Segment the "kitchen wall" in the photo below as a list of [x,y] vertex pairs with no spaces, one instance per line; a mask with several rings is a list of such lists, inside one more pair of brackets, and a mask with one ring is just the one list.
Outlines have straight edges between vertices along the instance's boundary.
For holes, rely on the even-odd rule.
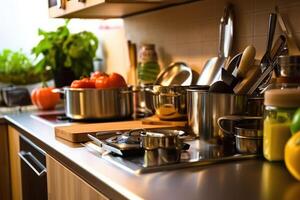
[[[241,51],[249,44],[253,44],[257,50],[257,58],[261,57],[265,51],[269,13],[274,10],[274,6],[278,5],[282,13],[287,17],[299,44],[300,38],[300,0],[232,0],[228,1],[224,0],[205,0],[174,7],[127,18],[124,20],[127,38],[138,44],[145,43],[155,43],[159,57],[161,65],[165,66],[173,61],[184,61],[191,65],[197,71],[201,71],[205,61],[211,57],[217,56],[218,48],[219,22],[222,15],[226,2],[230,2],[234,5],[235,15],[234,47],[233,52],[237,52]],[[280,32],[279,24],[277,26],[275,38]]]

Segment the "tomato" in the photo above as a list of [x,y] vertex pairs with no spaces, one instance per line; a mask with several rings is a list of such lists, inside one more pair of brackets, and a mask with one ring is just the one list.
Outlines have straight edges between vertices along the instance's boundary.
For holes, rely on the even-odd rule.
[[101,89],[110,88],[109,77],[107,76],[102,76],[98,78],[97,78],[95,83],[95,87]]
[[109,77],[109,84],[111,88],[118,88],[127,87],[126,81],[125,80],[120,74],[116,73],[112,73]]
[[300,181],[300,164],[299,166],[300,160],[300,131],[296,133],[288,140],[288,141],[285,146],[284,159],[286,166],[290,173],[299,181]]
[[71,88],[95,88],[95,81],[93,80],[88,79],[90,78],[84,78],[80,80],[74,80],[71,85]]
[[60,95],[57,93],[52,92],[53,87],[45,87],[43,88],[37,88],[32,91],[31,95],[31,99],[33,104],[39,108],[37,109],[45,110],[49,110],[54,109],[56,105],[60,100]]
[[102,76],[108,76],[105,72],[95,71],[97,72],[93,72],[91,75],[90,79],[92,80],[96,80],[96,79],[101,77]]

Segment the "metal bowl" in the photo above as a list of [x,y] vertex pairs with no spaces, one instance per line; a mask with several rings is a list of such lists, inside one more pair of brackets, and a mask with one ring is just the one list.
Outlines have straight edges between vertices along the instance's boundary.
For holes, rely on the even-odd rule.
[[263,151],[263,142],[262,129],[254,129],[238,127],[235,127],[236,133],[235,135],[236,149],[239,153],[246,154],[256,154],[261,155]]
[[173,85],[182,86],[187,86],[191,85],[192,81],[193,73],[192,75],[192,70],[186,63],[180,62],[175,62],[173,63],[172,63],[162,71],[161,72],[158,76],[154,84],[156,85],[169,86],[175,86]]
[[155,85],[152,90],[153,96],[153,103],[155,110],[156,115],[161,119],[164,120],[179,120],[186,119],[187,115],[186,98],[186,90],[189,86],[163,86]]

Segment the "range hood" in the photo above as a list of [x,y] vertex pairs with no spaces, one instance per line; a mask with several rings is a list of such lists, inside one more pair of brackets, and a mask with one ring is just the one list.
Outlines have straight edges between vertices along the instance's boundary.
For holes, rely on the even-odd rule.
[[187,3],[200,0],[57,0],[56,6],[49,6],[49,13],[50,17],[59,18],[100,18],[104,19],[109,18],[124,18],[130,16],[168,7]]

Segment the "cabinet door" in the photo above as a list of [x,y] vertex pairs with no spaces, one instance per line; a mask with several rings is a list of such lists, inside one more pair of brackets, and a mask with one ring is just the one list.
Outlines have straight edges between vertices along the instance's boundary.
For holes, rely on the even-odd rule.
[[14,200],[21,200],[22,198],[21,179],[21,174],[20,159],[18,155],[19,150],[20,148],[19,141],[19,137],[20,133],[14,128],[10,126],[8,128],[9,152],[10,160],[11,180],[11,184],[12,198]]
[[9,166],[9,158],[8,139],[7,124],[4,123],[4,122],[0,122],[0,199],[6,200],[11,199],[10,186],[10,178],[9,173],[10,175]]
[[46,156],[47,170],[48,197],[49,200],[83,200],[81,199],[88,200],[108,200],[105,196],[97,191],[93,188],[87,183],[57,161],[48,155]]

